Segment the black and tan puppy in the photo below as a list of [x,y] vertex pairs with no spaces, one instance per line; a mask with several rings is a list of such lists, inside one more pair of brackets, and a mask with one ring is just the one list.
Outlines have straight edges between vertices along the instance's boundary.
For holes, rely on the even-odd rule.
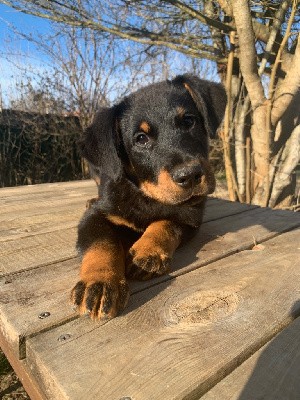
[[79,225],[77,245],[82,256],[80,279],[72,291],[71,299],[81,313],[89,312],[92,318],[112,318],[125,307],[129,296],[126,278],[147,279],[169,272],[172,255],[186,233],[201,225],[206,196],[214,191],[215,181],[208,159],[208,137],[214,135],[223,117],[226,101],[225,91],[221,85],[203,80],[189,75],[182,75],[171,81],[166,81],[148,86],[135,92],[113,107],[101,109],[90,127],[86,130],[82,143],[82,154],[90,163],[93,175],[98,183],[99,197],[85,213]]

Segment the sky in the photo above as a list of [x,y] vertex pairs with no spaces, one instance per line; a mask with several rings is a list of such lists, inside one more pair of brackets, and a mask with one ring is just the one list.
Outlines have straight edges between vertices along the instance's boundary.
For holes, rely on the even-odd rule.
[[[12,79],[16,78],[21,74],[14,64],[19,65],[25,65],[29,62],[37,68],[45,68],[45,56],[36,50],[33,44],[25,40],[21,40],[11,29],[11,25],[15,26],[18,30],[29,34],[38,31],[41,33],[49,32],[51,28],[49,21],[22,13],[0,3],[0,83],[2,94],[5,103],[12,90],[11,83]],[[7,61],[7,54],[9,53],[13,63]],[[22,51],[23,57],[19,56]],[[24,54],[28,56],[24,58]]]
[[[34,37],[36,33],[43,34],[51,33],[52,27],[51,23],[47,20],[22,13],[0,3],[0,92],[3,108],[9,107],[10,100],[18,97],[18,94],[15,83],[20,82],[25,75],[19,67],[25,68],[28,70],[30,66],[41,76],[45,75],[46,70],[52,69],[50,63],[42,52],[36,48],[32,42],[22,39],[12,30],[13,26],[17,31],[32,35]],[[186,63],[186,59],[179,53],[172,54],[172,74],[188,72],[190,63]],[[212,76],[207,76],[208,79],[213,79],[216,74],[215,66],[210,65],[208,71],[212,71]],[[114,82],[119,82],[120,78],[115,74],[114,76],[110,75],[109,79],[114,87]],[[117,92],[111,91],[111,99],[113,102]],[[32,72],[26,73],[26,76],[33,76]],[[147,73],[147,67],[144,65],[144,72]],[[122,75],[123,80],[126,80],[125,75]]]

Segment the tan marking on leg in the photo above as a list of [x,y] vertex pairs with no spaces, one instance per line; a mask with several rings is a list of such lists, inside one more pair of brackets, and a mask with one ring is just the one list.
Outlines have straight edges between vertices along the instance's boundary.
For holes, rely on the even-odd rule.
[[161,252],[171,257],[178,246],[180,242],[182,232],[180,227],[173,223],[167,220],[163,220],[159,221],[156,221],[150,224],[147,228],[142,236],[133,246],[134,247],[138,242],[139,249],[146,257],[148,249],[154,247],[158,249],[159,248]]
[[127,267],[127,276],[139,279],[144,280],[167,273],[170,267],[172,255],[180,243],[182,234],[182,231],[180,227],[169,221],[164,220],[160,221],[157,221],[150,224],[140,239],[136,242],[134,244],[129,251],[131,258],[131,260]]
[[100,242],[90,247],[83,256],[80,273],[80,279],[87,283],[89,283],[101,280],[102,281],[109,281],[116,277],[120,277],[124,276],[124,254],[121,247],[114,244]]
[[81,294],[80,302],[75,301],[80,314],[85,314],[87,311],[92,319],[111,318],[115,317],[119,311],[123,310],[127,303],[129,295],[128,290],[128,286],[125,277],[125,256],[121,246],[115,243],[99,242],[90,247],[86,252],[83,257],[80,273],[80,281],[73,289],[72,297],[73,303],[76,298],[78,285],[83,285],[84,293]]
[[94,203],[96,203],[99,199],[99,197],[95,198],[92,198],[86,201],[86,208],[88,209],[92,207]]

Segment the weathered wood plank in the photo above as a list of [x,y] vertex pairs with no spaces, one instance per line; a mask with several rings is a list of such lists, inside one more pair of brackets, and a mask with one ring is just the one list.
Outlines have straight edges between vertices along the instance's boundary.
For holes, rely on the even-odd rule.
[[264,243],[264,249],[260,251],[244,251],[134,295],[127,313],[102,325],[83,318],[28,339],[27,344],[27,362],[35,376],[39,377],[40,384],[49,399],[119,399],[127,395],[135,400],[174,399],[197,399],[233,370],[285,326],[299,313],[300,265],[295,263],[299,252],[299,230],[282,235]]
[[233,202],[226,200],[220,199],[213,197],[209,197],[206,204],[206,208],[204,214],[203,222],[211,221],[223,218],[227,216],[238,214],[251,210],[258,208],[258,206],[239,203],[237,202]]
[[247,400],[251,399],[280,400],[286,399],[293,400],[298,400],[300,396],[300,334],[300,318],[298,318],[281,332],[218,384],[201,398],[201,400],[214,400],[218,399],[227,400]]
[[[72,226],[77,226],[79,219],[83,214],[86,208],[86,200],[91,197],[84,193],[80,192],[76,197],[67,198],[56,200],[52,198],[48,201],[34,206],[32,204],[21,210],[11,210],[0,216],[0,241],[12,240],[35,234],[42,234],[50,231],[52,226],[55,231],[59,225],[62,229],[65,223],[73,222]],[[255,208],[255,206],[248,207],[244,204],[236,203],[210,198],[208,204],[203,221],[214,220],[226,216],[241,213]]]
[[[25,199],[23,195],[21,199],[18,197],[8,198],[4,201],[0,200],[2,212],[0,216],[0,231],[3,235],[13,229],[19,229],[26,228],[28,224],[33,225],[43,219],[46,224],[49,219],[53,219],[52,214],[62,214],[62,218],[64,212],[77,211],[82,213],[85,209],[86,200],[96,196],[96,190],[95,185],[91,181],[89,186],[84,185],[68,191],[57,190],[53,189],[53,193],[41,192],[38,197],[33,193],[29,193]],[[214,214],[210,213],[210,218],[216,219],[225,215],[229,215],[233,213],[241,213],[250,208],[244,204],[234,203],[228,201],[224,201],[210,197],[206,208],[214,207]],[[254,209],[256,206],[249,206]],[[77,221],[75,216],[74,221]]]
[[9,187],[1,188],[0,193],[0,201],[8,198],[16,200],[23,196],[36,196],[41,195],[43,197],[46,192],[50,195],[60,192],[68,192],[71,190],[77,190],[86,187],[95,187],[95,182],[90,179],[89,180],[85,180],[64,182],[48,183],[33,185],[28,185],[13,187]]
[[[54,326],[61,323],[62,319],[68,320],[75,315],[68,304],[69,293],[70,289],[76,282],[79,268],[79,260],[75,258],[75,252],[76,228],[71,228],[32,237],[25,238],[19,241],[2,243],[1,248],[6,246],[6,252],[2,253],[0,260],[4,271],[15,273],[7,275],[0,280],[0,320],[3,332],[17,352],[22,345],[22,338],[29,336],[49,326]],[[290,212],[281,212],[257,208],[241,214],[234,215],[215,221],[210,221],[204,224],[194,239],[175,253],[173,264],[173,271],[170,275],[144,282],[132,282],[131,288],[132,292],[136,292],[205,265],[239,251],[253,246],[253,235],[258,242],[268,239],[283,230],[290,229],[294,226],[300,225],[300,219]],[[51,312],[51,318],[44,321],[38,319],[36,315],[45,310]],[[70,260],[56,263],[55,260],[69,259]],[[25,349],[20,349],[22,355]],[[33,270],[26,271],[29,267]],[[73,246],[69,245],[73,240]]]
[[78,185],[78,187],[71,190],[56,190],[53,187],[53,192],[28,193],[27,195],[9,197],[1,200],[1,211],[0,221],[10,220],[16,217],[16,216],[33,215],[44,212],[52,208],[54,209],[62,206],[68,204],[72,207],[73,205],[77,206],[81,204],[85,205],[87,199],[97,196],[96,186],[90,184],[89,186],[85,185],[82,186]]
[[[33,332],[37,332],[59,324],[75,317],[76,314],[69,303],[69,296],[72,283],[76,281],[80,264],[78,259],[73,259],[68,261],[21,273],[7,276],[0,279],[0,330],[9,345],[15,352],[17,356],[22,358],[24,354],[24,345],[26,337],[31,335]],[[44,312],[50,312],[49,317],[45,318],[38,317]]]
[[30,236],[42,234],[60,229],[63,229],[67,227],[76,227],[85,210],[85,207],[81,199],[76,205],[72,204],[68,204],[64,206],[48,208],[35,214],[15,217],[5,221],[0,222],[1,226],[0,229],[0,242],[16,240]]
[[207,264],[207,257],[211,262],[229,255],[235,252],[250,248],[255,242],[260,243],[283,232],[293,229],[300,226],[300,217],[299,213],[277,210],[276,211],[266,208],[251,209],[247,212],[213,220],[203,224],[198,233],[185,247],[178,249],[173,265],[176,276],[178,269],[182,273],[192,270],[197,267]]
[[[18,271],[67,259],[77,255],[75,248],[77,225],[85,209],[85,204],[81,200],[75,204],[70,204],[70,200],[63,208],[52,206],[46,209],[49,212],[39,214],[39,211],[34,215],[29,216],[15,215],[13,221],[2,222],[3,230],[0,227],[0,274]],[[204,217],[204,221],[208,221],[232,215],[248,212],[255,209],[254,207],[247,208],[242,204],[214,199],[209,199],[208,206]]]
[[60,261],[75,257],[77,254],[75,247],[77,232],[77,230],[73,222],[66,224],[58,225],[56,230],[39,235],[28,236],[24,237],[19,240],[0,242],[0,275],[3,274],[12,273],[38,267]]
[[[0,346],[6,357],[9,361],[15,372],[20,379],[23,385],[31,400],[44,400],[45,396],[40,390],[39,386],[35,378],[32,374],[25,361],[20,361],[5,339],[2,335],[0,330]],[[4,393],[1,391],[0,396]],[[0,379],[2,378],[0,375]]]

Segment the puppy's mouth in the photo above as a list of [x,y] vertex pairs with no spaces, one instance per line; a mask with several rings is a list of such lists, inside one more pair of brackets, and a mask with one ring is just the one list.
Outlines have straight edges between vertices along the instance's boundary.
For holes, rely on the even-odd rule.
[[204,197],[207,195],[191,195],[185,199],[175,203],[172,204],[177,205],[186,205],[191,206],[196,205],[202,202]]
[[165,204],[176,205],[195,205],[201,202],[203,198],[214,191],[215,187],[215,180],[214,175],[208,163],[205,159],[201,164],[191,165],[185,165],[175,168],[170,172],[163,168],[158,175],[157,182],[144,181],[140,184],[140,188],[145,195]]

